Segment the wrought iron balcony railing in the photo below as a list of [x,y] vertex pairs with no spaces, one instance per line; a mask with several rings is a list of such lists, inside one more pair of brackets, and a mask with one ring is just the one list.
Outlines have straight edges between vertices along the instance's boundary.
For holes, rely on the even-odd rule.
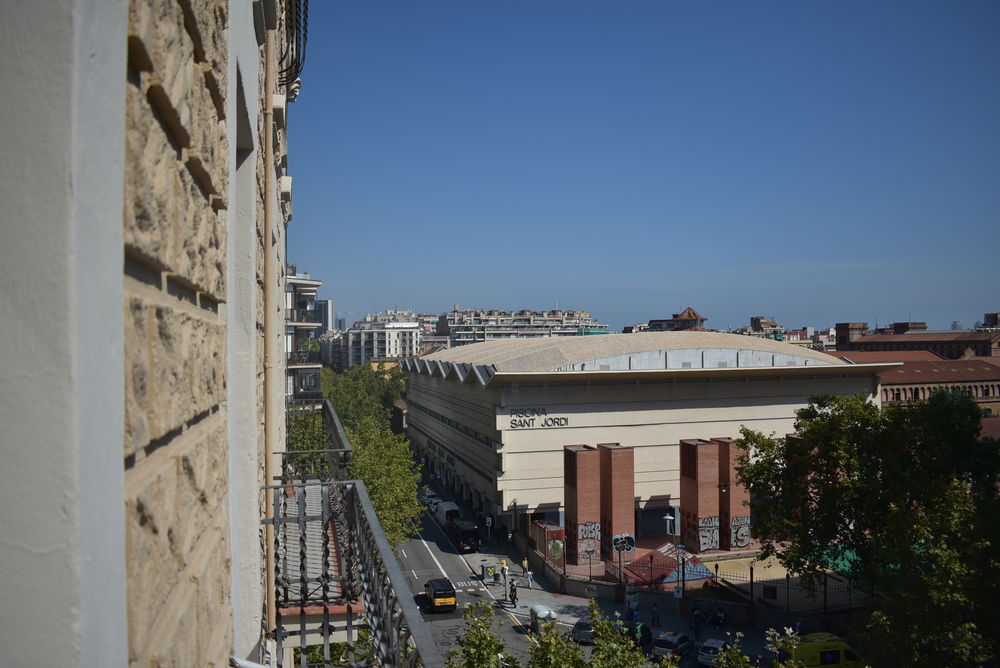
[[324,401],[318,409],[314,404],[290,404],[287,411],[289,450],[282,454],[282,479],[267,488],[273,506],[274,572],[276,665],[282,666],[284,651],[291,646],[300,648],[304,658],[308,647],[314,647],[312,659],[300,658],[300,666],[411,666],[440,667],[444,664],[409,592],[409,585],[380,526],[362,481],[345,480],[352,447],[330,403]]

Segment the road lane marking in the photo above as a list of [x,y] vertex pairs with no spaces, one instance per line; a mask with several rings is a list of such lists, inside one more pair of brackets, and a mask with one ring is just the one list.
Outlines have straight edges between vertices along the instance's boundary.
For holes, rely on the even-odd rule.
[[422,543],[441,573],[442,577],[447,578],[447,574],[445,570],[428,545],[421,534],[418,534],[418,537],[421,543]]
[[414,570],[412,568],[411,570],[411,574],[412,572],[415,581],[418,579],[416,574]]
[[404,559],[408,557],[407,556],[404,549],[402,548],[400,548],[400,550]]

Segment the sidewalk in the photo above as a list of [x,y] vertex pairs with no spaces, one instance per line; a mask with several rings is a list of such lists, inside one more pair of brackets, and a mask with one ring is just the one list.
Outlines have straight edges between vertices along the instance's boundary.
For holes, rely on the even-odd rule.
[[[524,625],[529,622],[531,606],[544,605],[553,611],[561,628],[568,631],[578,620],[588,617],[589,599],[558,593],[544,577],[536,573],[529,589],[521,564],[525,554],[515,552],[513,544],[501,545],[494,533],[494,541],[481,547],[479,551],[461,555],[469,566],[475,580],[480,580],[481,563],[494,563],[498,570],[502,559],[506,560],[508,567],[506,587],[502,577],[499,586],[491,579],[483,583],[493,598],[500,603],[503,610],[517,617]],[[640,591],[637,594],[640,621],[650,626],[654,638],[664,631],[674,631],[694,636],[687,616],[678,616],[677,600],[670,594]],[[704,625],[695,646],[710,638],[725,640],[739,632],[744,634],[741,645],[745,653],[752,657],[765,654],[763,631],[728,624],[719,629]],[[604,615],[613,619],[616,614],[626,622],[626,604],[603,600],[597,600]],[[518,601],[516,609],[506,599],[511,580],[517,584]],[[660,626],[653,626],[651,609],[655,601],[659,609]],[[473,516],[466,507],[462,509],[469,516]]]

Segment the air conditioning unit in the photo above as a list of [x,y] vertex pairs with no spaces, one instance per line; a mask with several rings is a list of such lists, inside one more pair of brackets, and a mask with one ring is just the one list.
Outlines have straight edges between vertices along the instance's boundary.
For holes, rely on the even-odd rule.
[[279,189],[281,200],[286,202],[291,200],[292,192],[292,177],[287,175],[279,178]]

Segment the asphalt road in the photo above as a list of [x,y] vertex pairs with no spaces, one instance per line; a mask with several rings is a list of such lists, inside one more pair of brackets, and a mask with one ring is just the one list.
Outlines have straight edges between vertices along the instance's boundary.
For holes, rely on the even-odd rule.
[[[420,534],[403,545],[399,554],[399,560],[410,584],[410,589],[415,601],[422,609],[421,613],[442,656],[446,658],[450,649],[459,649],[456,639],[464,629],[463,613],[467,606],[482,600],[494,603],[499,618],[498,631],[504,639],[509,652],[526,662],[529,641],[522,626],[527,624],[526,610],[518,610],[525,615],[510,615],[502,587],[486,586],[470,570],[468,564],[435,521],[425,511]],[[427,580],[446,576],[455,586],[457,597],[457,609],[449,612],[430,612],[424,606],[423,588]]]

